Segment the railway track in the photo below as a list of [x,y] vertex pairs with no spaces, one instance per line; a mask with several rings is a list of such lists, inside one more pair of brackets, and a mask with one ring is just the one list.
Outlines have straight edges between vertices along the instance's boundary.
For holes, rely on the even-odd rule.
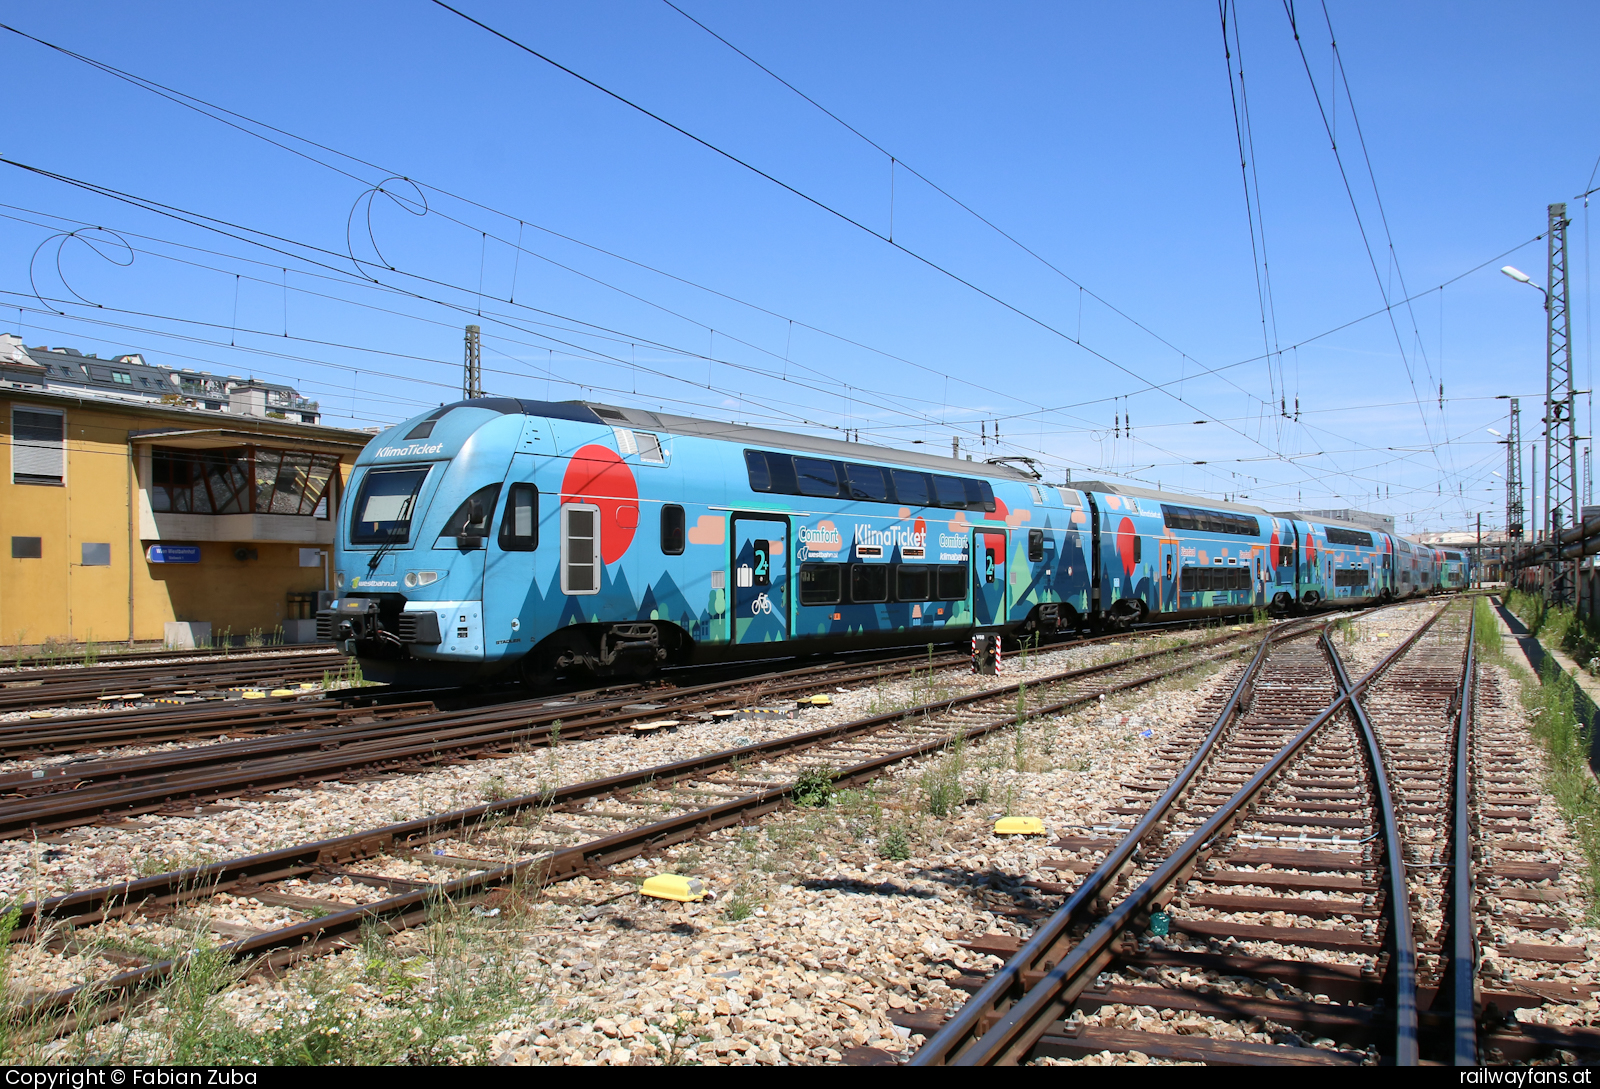
[[[1417,1033],[1414,938],[1397,816],[1378,744],[1355,699],[1393,670],[1434,627],[1442,608],[1353,685],[1325,636],[1257,656],[1193,755],[1125,837],[1073,846],[1109,854],[1020,949],[999,950],[1011,959],[916,1052],[913,1065],[989,1065],[1108,1051],[1231,1065],[1364,1065],[1381,1052],[1398,1062],[1416,1062]],[[1127,1027],[1100,1014],[1153,1009],[1167,1023],[1203,1018],[1289,1028],[1287,1042],[1232,1039]],[[1209,972],[1219,980],[1253,981],[1267,989],[1184,983]],[[1305,1034],[1340,1046],[1314,1048]]]
[[[470,901],[586,873],[771,811],[788,801],[798,781],[822,777],[839,786],[866,781],[897,763],[939,751],[958,739],[974,738],[1248,653],[1256,642],[1244,632],[1153,655],[1139,655],[1013,684],[1004,684],[875,716],[516,798],[191,869],[69,894],[19,908],[13,941],[49,938],[62,957],[85,956],[93,983],[37,998],[25,1013],[35,1017],[67,1012],[87,1001],[109,1001],[112,1016],[140,990],[173,972],[182,959],[151,963],[124,955],[103,956],[108,946],[91,937],[94,927],[116,927],[136,918],[190,917],[201,900],[220,912],[240,904],[275,905],[304,917],[288,926],[244,934],[224,923],[218,933],[228,954],[280,967],[317,952],[347,947],[373,919],[395,930],[421,922],[438,898]],[[427,867],[428,880],[394,875],[398,867]],[[306,896],[307,885],[332,888],[332,897]],[[1295,636],[1281,627],[1267,634],[1267,641]]]
[[[1192,754],[1122,838],[1068,838],[1056,846],[1105,856],[1026,942],[978,939],[967,947],[1009,958],[993,977],[972,979],[969,1003],[948,1017],[926,1010],[915,1019],[927,1037],[912,1065],[993,1065],[1112,1052],[1221,1065],[1352,1066],[1426,1061],[1470,1065],[1600,1049],[1600,1031],[1521,1024],[1508,1016],[1518,1007],[1587,999],[1597,988],[1531,978],[1552,964],[1588,959],[1584,949],[1517,940],[1518,931],[1548,935],[1571,924],[1544,906],[1558,895],[1537,885],[1559,872],[1555,864],[1527,861],[1531,796],[1540,792],[1537,762],[1518,727],[1479,728],[1473,614],[1441,609],[1357,680],[1325,636],[1316,650],[1307,639],[1257,656]],[[1499,944],[1480,951],[1480,932]]]
[[176,697],[178,692],[221,695],[226,689],[250,687],[270,689],[319,680],[326,674],[343,669],[345,660],[331,645],[314,648],[280,651],[253,651],[200,661],[150,662],[24,671],[0,674],[0,713],[58,707],[109,700],[120,703]]
[[[425,703],[339,711],[333,724],[315,724],[201,746],[30,767],[0,774],[0,839],[46,833],[106,819],[155,812],[183,812],[225,797],[252,796],[333,779],[356,779],[412,773],[441,763],[489,757],[559,739],[570,741],[695,716],[714,715],[815,692],[819,685],[834,687],[875,682],[964,661],[953,654],[945,658],[912,656],[888,663],[841,667],[834,663],[730,683],[720,682],[649,693],[654,699],[642,700],[636,695],[586,701],[523,701],[458,712],[440,712]],[[13,733],[4,743],[9,752],[38,751],[43,745],[103,745],[106,731],[125,730],[124,725],[87,723],[64,730]],[[276,718],[242,719],[231,715],[206,727],[234,735],[278,730]],[[151,720],[141,738],[146,742],[193,732],[195,722]],[[1199,650],[1241,641],[1248,634],[1230,633],[1189,645]],[[1125,660],[1137,664],[1165,653],[1153,651]]]

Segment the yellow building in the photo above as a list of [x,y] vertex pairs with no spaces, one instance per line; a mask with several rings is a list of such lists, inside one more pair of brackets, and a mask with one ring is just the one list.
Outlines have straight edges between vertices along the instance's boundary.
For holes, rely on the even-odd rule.
[[171,623],[209,624],[213,639],[288,628],[290,641],[309,641],[295,618],[314,616],[315,592],[329,588],[329,563],[342,484],[369,434],[232,411],[51,390],[21,356],[0,366],[0,420],[7,461],[0,491],[0,570],[0,644],[40,644],[47,639],[104,642],[168,639]]

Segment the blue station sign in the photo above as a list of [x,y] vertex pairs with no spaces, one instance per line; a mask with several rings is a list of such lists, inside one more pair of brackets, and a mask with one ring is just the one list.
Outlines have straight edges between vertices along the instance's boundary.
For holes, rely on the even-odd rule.
[[201,562],[201,548],[197,545],[152,544],[148,547],[146,552],[147,560],[152,563],[179,564],[197,564]]

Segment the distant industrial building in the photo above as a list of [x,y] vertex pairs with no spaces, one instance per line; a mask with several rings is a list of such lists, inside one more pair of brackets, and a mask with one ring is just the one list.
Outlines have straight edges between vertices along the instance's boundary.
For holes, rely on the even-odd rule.
[[371,433],[320,426],[318,406],[287,385],[151,365],[135,354],[103,359],[65,348],[26,348],[16,336],[0,334],[0,435],[9,456],[0,489],[0,565],[0,644],[38,644],[49,638],[76,641],[164,640],[171,624],[208,625],[214,637],[284,629],[289,639],[309,638],[317,592],[330,588],[329,562],[343,480]]

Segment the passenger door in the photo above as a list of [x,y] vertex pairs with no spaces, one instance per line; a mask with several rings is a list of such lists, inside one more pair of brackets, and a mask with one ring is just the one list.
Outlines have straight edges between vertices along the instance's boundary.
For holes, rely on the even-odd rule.
[[731,543],[732,548],[734,643],[745,644],[787,640],[789,628],[789,584],[790,550],[787,518],[770,516],[736,516],[733,520]]
[[1004,624],[1006,614],[1007,558],[1007,531],[977,530],[973,532],[973,604],[975,625],[981,627]]
[[1161,539],[1160,577],[1161,595],[1159,610],[1166,612],[1176,611],[1179,607],[1177,580],[1180,576],[1180,559],[1177,542],[1166,538]]

